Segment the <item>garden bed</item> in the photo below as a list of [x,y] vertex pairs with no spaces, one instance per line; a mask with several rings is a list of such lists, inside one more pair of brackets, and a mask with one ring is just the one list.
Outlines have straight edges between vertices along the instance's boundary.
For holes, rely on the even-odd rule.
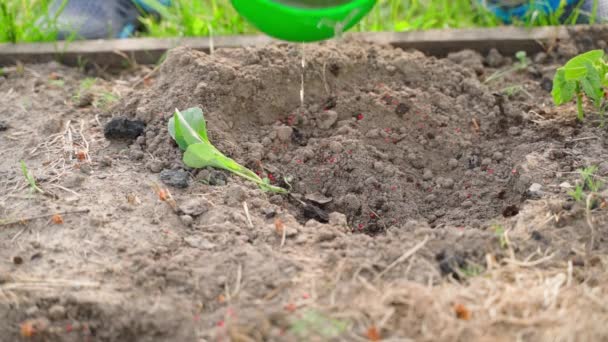
[[[186,48],[173,49],[159,68],[134,67],[117,75],[47,63],[13,66],[0,81],[0,151],[4,159],[0,169],[0,336],[10,341],[28,338],[54,341],[363,340],[472,341],[503,340],[606,340],[607,219],[605,201],[591,208],[567,194],[580,179],[577,169],[596,165],[598,180],[608,177],[606,130],[591,110],[583,123],[577,122],[575,106],[553,107],[551,100],[551,80],[556,67],[577,53],[604,43],[584,38],[557,41],[525,60],[493,52],[461,51],[439,58],[355,39],[300,47],[286,44],[216,50],[212,55]],[[196,106],[204,110],[211,141],[223,152],[277,185],[292,189],[289,195],[266,193],[246,181],[219,170],[185,168],[181,152],[167,132],[167,122],[175,110]],[[23,175],[32,174],[39,191]]]

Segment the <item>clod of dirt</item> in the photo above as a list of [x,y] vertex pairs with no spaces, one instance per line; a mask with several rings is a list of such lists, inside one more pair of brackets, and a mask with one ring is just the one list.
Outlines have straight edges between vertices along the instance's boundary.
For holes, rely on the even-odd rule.
[[541,188],[542,190],[542,185],[538,183],[533,183],[529,188],[527,192],[528,197],[533,199],[537,199],[541,197],[542,197],[542,193]]
[[105,125],[104,130],[104,136],[108,139],[123,139],[134,140],[145,132],[146,125],[143,121],[137,120],[131,120],[124,117],[114,117]]
[[505,63],[505,59],[496,48],[492,48],[486,57],[486,63],[489,67],[496,68],[500,67]]
[[23,262],[23,258],[19,256],[15,256],[14,258],[13,256],[13,263],[16,265],[21,265]]
[[53,305],[53,306],[49,308],[49,317],[53,320],[60,320],[65,318],[66,316],[66,308],[60,305]]
[[338,117],[338,113],[332,110],[327,110],[320,113],[319,114],[317,120],[317,124],[320,129],[327,130],[333,126],[336,122]]
[[183,170],[172,170],[166,169],[160,172],[160,179],[164,184],[178,188],[185,188],[189,187],[190,177],[189,173]]
[[5,121],[0,121],[0,132],[3,131],[4,131],[8,130],[9,126]]
[[93,94],[89,92],[85,92],[79,96],[78,101],[75,105],[79,108],[82,108],[87,107],[91,105],[95,99],[94,95]]
[[460,279],[461,269],[465,268],[467,264],[466,260],[466,256],[464,253],[457,251],[444,250],[437,254],[435,258],[439,265],[440,270],[442,274],[446,276],[451,275],[458,280]]
[[279,126],[275,128],[275,130],[277,139],[282,142],[289,142],[293,133],[293,128],[289,126]]
[[329,221],[329,215],[326,211],[315,205],[310,203],[307,203],[307,204],[303,206],[302,213],[305,220],[307,220],[312,219],[322,223],[328,223]]
[[208,200],[201,198],[192,198],[179,205],[179,209],[183,214],[192,216],[193,217],[199,216],[203,214],[209,210],[212,206]]

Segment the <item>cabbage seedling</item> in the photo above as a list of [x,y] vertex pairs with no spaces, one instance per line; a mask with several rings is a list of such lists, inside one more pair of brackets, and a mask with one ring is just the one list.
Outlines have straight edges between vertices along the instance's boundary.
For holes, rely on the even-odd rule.
[[197,107],[193,107],[181,112],[177,108],[173,117],[169,120],[168,129],[171,136],[176,142],[181,150],[185,151],[183,158],[184,163],[189,167],[196,168],[212,167],[226,170],[251,181],[255,183],[263,190],[278,193],[287,193],[288,191],[282,188],[271,185],[268,178],[262,179],[257,174],[241,165],[232,159],[226,156],[211,144],[208,137],[206,123],[202,110]]
[[578,116],[578,120],[582,121],[584,117],[583,104],[583,96],[585,95],[592,100],[599,111],[603,121],[603,108],[605,92],[604,87],[608,86],[608,81],[606,77],[608,73],[608,66],[604,60],[604,50],[593,50],[577,56],[569,60],[564,66],[557,69],[553,82],[552,96],[555,104],[559,106],[572,100],[576,95],[576,100]]

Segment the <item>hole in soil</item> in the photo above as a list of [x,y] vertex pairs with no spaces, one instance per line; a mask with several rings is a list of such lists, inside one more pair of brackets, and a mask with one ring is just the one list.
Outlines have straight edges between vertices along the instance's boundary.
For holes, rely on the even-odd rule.
[[[282,45],[253,50],[237,49],[219,51],[212,56],[184,49],[175,49],[163,65],[161,78],[154,91],[148,92],[142,102],[148,107],[167,111],[199,105],[205,110],[212,141],[223,152],[272,180],[274,184],[291,187],[293,196],[284,202],[302,222],[313,219],[326,223],[329,213],[336,211],[346,214],[351,229],[370,234],[377,234],[392,226],[402,226],[409,220],[426,221],[433,227],[482,227],[492,218],[517,215],[525,185],[520,184],[512,149],[527,142],[520,133],[522,118],[516,102],[496,96],[470,72],[446,60],[428,59],[421,55],[362,43],[337,47],[330,43],[314,47],[305,72],[306,95],[304,108],[300,106],[300,62],[297,47]],[[160,159],[167,158],[165,119],[147,127],[148,151]],[[179,153],[172,146],[170,155],[179,160]],[[309,198],[326,198],[323,204]]]

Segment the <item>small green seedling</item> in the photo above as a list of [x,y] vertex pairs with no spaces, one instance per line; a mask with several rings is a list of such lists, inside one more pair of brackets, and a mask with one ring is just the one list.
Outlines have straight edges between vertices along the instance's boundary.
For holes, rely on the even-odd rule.
[[24,176],[29,185],[32,192],[34,192],[45,193],[42,189],[38,187],[34,178],[29,171],[24,161],[21,161],[21,169]]
[[303,312],[303,314],[297,319],[293,321],[290,330],[295,335],[302,340],[311,339],[314,337],[321,337],[325,339],[335,339],[345,332],[348,327],[348,322],[329,317],[315,310],[310,309]]
[[212,145],[208,138],[206,122],[204,118],[203,112],[199,107],[194,107],[181,112],[176,109],[173,117],[169,120],[168,127],[171,136],[182,150],[185,151],[183,158],[184,163],[189,167],[196,168],[212,167],[226,170],[251,181],[255,183],[263,190],[278,193],[288,193],[285,189],[271,185],[269,180],[260,178],[257,174],[241,165],[232,159],[221,153],[216,147]]
[[518,51],[515,55],[517,62],[515,62],[513,66],[505,70],[497,71],[488,77],[483,83],[489,83],[493,81],[501,78],[513,72],[524,70],[530,65],[530,61],[525,51]]
[[577,171],[580,173],[582,182],[577,184],[574,190],[569,191],[568,193],[575,201],[579,202],[583,202],[587,197],[585,190],[587,190],[591,193],[598,193],[604,185],[602,181],[596,179],[595,174],[599,168],[596,166],[591,166]]
[[500,247],[505,250],[508,246],[508,244],[506,236],[506,232],[504,228],[500,225],[494,225],[492,228],[496,236],[499,240]]
[[602,119],[602,126],[604,119],[604,114],[603,109],[605,94],[604,87],[608,86],[608,81],[606,77],[608,72],[608,66],[604,59],[604,50],[593,50],[577,56],[569,60],[564,66],[557,69],[553,82],[552,94],[554,102],[558,106],[569,102],[574,98],[576,98],[578,121],[584,120],[583,99],[583,95],[592,100]]

